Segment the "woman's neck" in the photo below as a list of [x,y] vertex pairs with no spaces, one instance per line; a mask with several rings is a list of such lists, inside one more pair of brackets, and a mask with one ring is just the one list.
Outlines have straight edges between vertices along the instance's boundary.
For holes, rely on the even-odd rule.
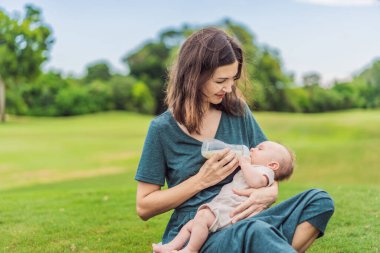
[[204,102],[203,109],[205,115],[209,113],[214,111],[216,109],[210,104],[212,103],[207,102],[205,104]]

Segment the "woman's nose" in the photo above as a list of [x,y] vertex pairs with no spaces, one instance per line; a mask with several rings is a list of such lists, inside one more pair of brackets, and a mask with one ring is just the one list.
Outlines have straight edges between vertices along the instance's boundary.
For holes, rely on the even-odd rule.
[[223,88],[224,92],[228,93],[232,92],[232,87],[233,83],[230,83],[226,84]]

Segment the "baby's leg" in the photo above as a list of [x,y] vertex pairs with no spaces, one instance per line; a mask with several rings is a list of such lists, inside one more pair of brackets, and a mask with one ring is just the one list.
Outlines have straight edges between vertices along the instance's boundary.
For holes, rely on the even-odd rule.
[[194,219],[191,232],[190,240],[186,247],[182,250],[178,252],[197,252],[200,250],[204,243],[207,239],[209,233],[209,229],[213,223],[216,217],[213,213],[209,208],[205,208],[198,211]]
[[153,251],[156,253],[163,253],[170,252],[173,250],[178,249],[182,249],[186,242],[189,240],[192,228],[193,222],[193,220],[191,220],[185,224],[175,238],[170,242],[166,244],[162,245],[153,244]]

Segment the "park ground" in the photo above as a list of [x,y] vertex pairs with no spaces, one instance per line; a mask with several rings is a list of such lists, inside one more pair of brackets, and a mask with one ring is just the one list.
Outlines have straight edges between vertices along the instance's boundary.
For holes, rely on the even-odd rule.
[[[0,125],[0,252],[150,252],[151,243],[159,241],[171,213],[162,214],[145,222],[139,219],[135,210],[136,183],[134,177],[146,133],[153,116],[119,112],[97,114],[63,118],[41,118],[9,116],[8,123]],[[296,170],[290,181],[280,184],[279,202],[308,188],[320,188],[328,191],[335,201],[335,212],[327,228],[326,235],[317,241],[308,252],[379,252],[380,216],[380,110],[356,110],[319,114],[254,113],[269,138],[286,144],[294,150],[297,156]]]

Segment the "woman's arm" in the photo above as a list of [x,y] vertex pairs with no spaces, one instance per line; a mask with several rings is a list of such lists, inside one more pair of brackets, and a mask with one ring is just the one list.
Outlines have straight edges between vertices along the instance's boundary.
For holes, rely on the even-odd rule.
[[200,181],[196,179],[196,176],[194,176],[181,183],[169,189],[161,190],[161,186],[142,182],[138,182],[137,192],[137,196],[136,203],[137,213],[141,219],[146,220],[156,215],[163,213],[172,209],[180,205],[187,200],[199,192],[204,189]]
[[162,190],[159,185],[141,182],[138,182],[138,185],[136,199],[136,209],[138,214],[143,220],[147,220],[152,217],[170,210],[180,205],[202,190],[214,185],[222,180],[232,173],[238,166],[238,160],[236,154],[228,149],[226,149],[221,152],[213,155],[210,159],[206,161],[197,174],[177,185],[168,189]]
[[278,184],[276,180],[272,185],[268,187],[264,187],[256,189],[251,188],[247,189],[238,190],[233,188],[234,193],[241,196],[246,196],[249,198],[239,205],[235,210],[230,213],[230,217],[232,217],[232,224],[242,219],[253,216],[271,206],[276,200],[278,196]]

